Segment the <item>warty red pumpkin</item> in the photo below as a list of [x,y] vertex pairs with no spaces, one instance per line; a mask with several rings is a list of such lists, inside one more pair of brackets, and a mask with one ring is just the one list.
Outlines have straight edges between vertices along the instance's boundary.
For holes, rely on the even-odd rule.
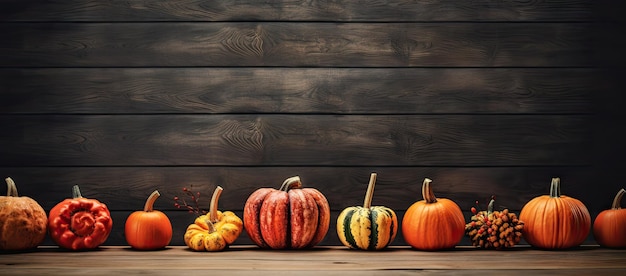
[[48,224],[48,230],[53,241],[62,248],[73,250],[80,250],[93,249],[105,242],[111,232],[113,222],[109,211],[106,205],[96,199],[90,198],[86,198],[82,196],[78,184],[72,187],[73,197],[64,200],[59,203],[50,210]]
[[328,231],[330,223],[330,208],[326,198],[319,190],[312,188],[303,188],[300,177],[296,176],[286,179],[280,189],[268,188],[261,188],[253,192],[246,201],[243,214],[244,227],[251,240],[261,248],[282,249],[289,248],[293,249],[310,248],[322,241]]

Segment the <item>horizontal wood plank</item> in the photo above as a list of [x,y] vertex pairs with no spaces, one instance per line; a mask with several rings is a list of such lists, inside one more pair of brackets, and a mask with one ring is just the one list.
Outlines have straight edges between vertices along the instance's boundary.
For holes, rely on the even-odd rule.
[[502,1],[496,0],[462,1],[449,0],[437,1],[395,1],[391,4],[384,1],[333,1],[332,4],[325,1],[295,1],[285,0],[268,2],[251,0],[245,1],[216,1],[178,0],[175,4],[161,1],[143,1],[139,0],[123,1],[119,0],[105,1],[34,1],[4,0],[0,15],[0,21],[350,21],[471,21],[579,21],[592,19],[595,1],[587,0],[529,1]]
[[623,261],[626,251],[622,249],[616,250],[607,249],[596,246],[586,246],[571,250],[538,250],[523,246],[504,251],[484,250],[468,247],[458,247],[452,250],[436,252],[428,252],[413,250],[405,246],[394,246],[385,251],[367,252],[352,250],[339,246],[321,246],[313,249],[293,251],[283,250],[262,250],[252,246],[234,246],[223,252],[192,252],[185,247],[175,246],[159,251],[134,251],[125,246],[104,246],[99,250],[84,252],[67,252],[54,247],[44,247],[35,251],[16,254],[4,254],[0,260],[0,266],[4,272],[13,275],[53,274],[57,275],[83,275],[87,271],[92,275],[133,274],[168,275],[176,274],[195,275],[217,274],[224,275],[368,275],[393,274],[403,275],[424,274],[469,275],[534,275],[538,274],[561,275],[620,275],[626,273],[626,267]]
[[[300,176],[304,186],[316,188],[326,196],[333,211],[342,210],[349,206],[362,205],[370,173],[375,171],[378,175],[372,205],[384,205],[396,210],[404,210],[416,201],[422,199],[421,188],[424,177],[432,179],[436,196],[454,200],[464,210],[468,211],[478,199],[484,210],[491,195],[497,196],[496,207],[503,209],[520,210],[525,203],[536,196],[548,193],[551,177],[560,177],[562,181],[562,193],[580,199],[593,211],[608,209],[615,194],[623,186],[614,182],[603,182],[596,169],[589,167],[102,167],[51,167],[47,168],[17,167],[0,167],[0,176],[12,178],[17,184],[20,195],[28,196],[38,201],[44,209],[49,210],[63,199],[70,197],[73,185],[80,185],[83,196],[97,198],[108,205],[111,210],[129,211],[141,209],[149,194],[158,189],[162,196],[154,204],[157,209],[175,211],[173,196],[185,198],[181,188],[186,187],[201,193],[200,208],[208,210],[210,196],[218,184],[224,188],[219,205],[220,209],[233,210],[242,210],[249,195],[257,189],[263,187],[278,188],[286,178],[296,175]],[[589,190],[589,183],[599,183]],[[4,194],[4,189],[0,189],[0,194]]]
[[312,166],[556,166],[561,165],[574,166],[589,165],[593,148],[591,133],[592,115],[451,115],[447,116],[423,115],[340,116],[336,115],[168,115],[12,115],[0,117],[0,122],[7,130],[0,135],[0,166],[103,166],[170,165],[285,166],[297,165]]
[[[162,194],[155,202],[154,208],[164,212],[173,223],[174,237],[170,245],[184,245],[182,239],[185,229],[197,215],[174,207],[174,195],[189,200],[182,191],[183,186],[200,193],[199,207],[202,211],[208,209],[210,195],[217,184],[225,188],[218,205],[219,210],[233,210],[240,218],[248,196],[257,189],[263,187],[278,187],[286,177],[297,174],[301,176],[305,187],[313,187],[324,193],[331,207],[331,227],[321,245],[341,245],[335,233],[335,220],[343,209],[350,206],[360,206],[363,200],[370,172],[378,172],[378,178],[372,204],[393,208],[401,221],[405,211],[411,204],[422,199],[420,187],[424,176],[434,180],[433,185],[437,197],[451,199],[461,207],[468,222],[471,215],[470,210],[472,206],[485,210],[488,199],[494,194],[497,199],[495,209],[501,210],[506,208],[518,214],[525,203],[536,196],[547,194],[551,177],[558,176],[562,178],[562,193],[584,202],[594,218],[602,210],[610,209],[610,203],[619,185],[600,185],[591,190],[587,188],[588,183],[597,182],[596,171],[589,168],[554,167],[550,168],[382,168],[305,168],[301,167],[281,168],[270,167],[236,168],[195,167],[191,168],[156,168],[152,167],[120,168],[65,167],[61,168],[0,168],[0,175],[9,176],[17,183],[19,195],[36,199],[47,212],[54,206],[71,195],[71,186],[80,185],[83,197],[98,199],[109,207],[113,221],[113,230],[104,245],[126,245],[124,234],[124,223],[131,212],[141,210],[148,195],[156,189]],[[253,244],[244,232],[235,244]],[[392,245],[406,245],[401,232]],[[51,238],[46,238],[44,245],[55,245]],[[463,238],[459,245],[470,245],[468,238]],[[593,238],[590,234],[585,244],[593,244]]]
[[502,114],[529,113],[558,114],[569,113],[592,113],[594,96],[606,94],[600,78],[604,75],[597,69],[540,68],[524,69],[461,68],[455,69],[409,68],[201,68],[33,68],[29,69],[0,69],[0,114],[39,113],[105,113],[110,114],[125,113],[291,113],[382,114],[466,113],[481,114],[498,113]]
[[496,23],[353,23],[349,24],[329,23],[274,23],[244,22],[238,23],[208,22],[199,23],[12,23],[0,24],[0,31],[3,35],[0,45],[0,67],[194,67],[198,66],[337,67],[573,67],[594,66],[593,24],[575,23],[547,23],[543,24],[523,23],[500,24]]

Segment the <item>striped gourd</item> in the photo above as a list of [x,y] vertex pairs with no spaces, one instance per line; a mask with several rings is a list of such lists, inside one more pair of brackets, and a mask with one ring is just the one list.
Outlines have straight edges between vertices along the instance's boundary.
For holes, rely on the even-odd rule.
[[371,206],[371,202],[376,178],[376,173],[372,173],[363,206],[355,206],[349,207],[343,210],[338,217],[337,222],[337,231],[339,239],[344,245],[354,249],[371,250],[378,250],[386,248],[394,239],[397,233],[398,225],[397,216],[393,210],[384,206]]

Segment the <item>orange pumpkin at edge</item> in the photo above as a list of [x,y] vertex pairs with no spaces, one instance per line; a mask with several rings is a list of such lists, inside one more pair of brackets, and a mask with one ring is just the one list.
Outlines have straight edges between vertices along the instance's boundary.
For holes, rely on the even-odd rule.
[[519,217],[525,224],[523,232],[523,238],[532,246],[545,249],[564,249],[578,246],[585,241],[591,229],[591,218],[587,208],[580,200],[560,194],[560,178],[552,178],[551,186],[549,195],[542,195],[532,199],[522,207]]
[[604,210],[597,215],[593,225],[593,232],[596,242],[601,246],[613,248],[626,248],[626,209],[622,209],[620,205],[621,200],[624,194],[626,194],[626,190],[620,188],[614,199],[611,208],[607,210]]
[[163,212],[153,209],[154,202],[161,195],[156,189],[148,198],[144,206],[143,211],[136,211],[130,214],[126,221],[124,230],[126,241],[133,249],[142,250],[152,250],[161,249],[169,245],[172,238],[173,232],[172,226],[170,220]]
[[431,179],[425,178],[422,187],[422,194],[424,199],[413,203],[406,211],[402,221],[402,233],[404,238],[407,243],[416,249],[428,251],[433,251],[454,248],[462,239],[465,232],[465,219],[461,209],[454,201],[444,198],[436,198],[431,187]]
[[14,182],[9,176],[5,180],[7,184],[7,196],[0,196],[0,231],[0,250],[15,251],[31,249],[35,248],[44,241],[46,236],[48,219],[45,211],[38,202],[31,198],[26,196],[19,196]]

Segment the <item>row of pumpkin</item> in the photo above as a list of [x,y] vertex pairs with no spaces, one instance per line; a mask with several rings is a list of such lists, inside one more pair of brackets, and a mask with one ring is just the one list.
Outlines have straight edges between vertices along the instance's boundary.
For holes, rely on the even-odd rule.
[[[363,205],[345,208],[337,218],[337,236],[346,247],[365,250],[381,250],[391,244],[400,228],[407,244],[418,250],[434,251],[455,247],[466,234],[475,246],[483,248],[501,248],[514,247],[523,237],[531,246],[547,249],[563,249],[581,245],[592,230],[595,239],[600,245],[608,247],[626,247],[626,210],[619,207],[625,189],[621,189],[614,199],[611,209],[600,212],[592,225],[590,215],[585,205],[577,199],[560,194],[560,178],[553,178],[549,195],[538,196],[524,205],[519,216],[507,210],[493,210],[493,198],[485,210],[479,211],[473,208],[470,222],[466,223],[460,207],[450,199],[436,198],[431,187],[431,179],[425,178],[422,187],[423,200],[414,203],[407,209],[400,226],[394,210],[384,206],[371,206],[372,198],[377,174],[372,172]],[[218,186],[213,193],[208,212],[199,215],[185,232],[184,241],[194,251],[221,251],[234,242],[245,229],[250,239],[261,248],[276,249],[300,249],[313,247],[323,240],[330,227],[330,208],[325,196],[316,189],[303,187],[299,177],[287,178],[279,189],[261,188],[253,192],[246,201],[242,219],[230,211],[220,211],[216,208],[223,189]],[[96,248],[106,241],[112,229],[112,220],[107,206],[96,199],[82,197],[78,186],[73,186],[73,197],[64,200],[51,209],[48,215],[36,201],[28,197],[18,195],[16,186],[11,178],[7,178],[7,197],[0,196],[0,251],[14,251],[32,249],[41,244],[47,234],[61,247],[71,250],[86,250]],[[154,250],[166,247],[172,239],[172,226],[168,217],[162,212],[153,209],[153,204],[160,194],[155,190],[147,199],[144,210],[131,213],[125,223],[125,237],[130,246],[138,250]],[[194,207],[185,203],[184,207],[196,212],[200,211]],[[184,189],[191,198],[195,196],[191,191]]]

